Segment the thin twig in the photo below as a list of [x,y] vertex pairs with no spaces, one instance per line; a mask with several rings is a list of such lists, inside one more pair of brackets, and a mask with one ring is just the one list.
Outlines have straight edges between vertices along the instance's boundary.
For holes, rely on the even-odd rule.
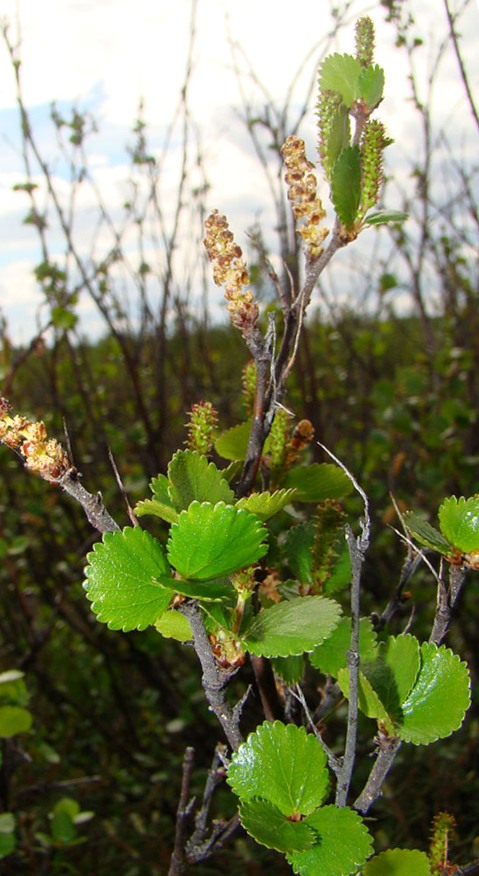
[[401,740],[396,737],[381,737],[379,744],[379,748],[376,759],[365,786],[363,790],[354,803],[354,808],[365,816],[376,799],[380,796],[382,787],[401,745]]
[[303,690],[298,683],[295,688],[291,688],[291,692],[301,705],[312,730],[319,742],[323,750],[327,757],[329,765],[333,772],[338,775],[342,767],[342,762],[334,753],[324,741],[314,721],[306,701]]
[[171,856],[170,865],[168,876],[182,876],[186,871],[185,851],[186,841],[186,835],[194,801],[190,799],[190,792],[191,776],[194,764],[194,749],[187,746],[184,756],[182,770],[182,779],[179,799],[176,816],[175,838],[173,851]]
[[226,737],[233,751],[237,750],[243,739],[239,727],[239,710],[231,708],[226,697],[226,686],[235,672],[223,670],[219,667],[214,656],[209,638],[205,628],[201,609],[196,601],[192,600],[180,606],[179,611],[188,619],[193,633],[194,647],[202,668],[202,685],[210,707],[217,717],[222,727]]
[[108,512],[105,507],[100,493],[93,495],[86,490],[80,482],[79,478],[79,474],[76,469],[71,468],[56,482],[61,488],[81,505],[90,524],[101,533],[119,531],[119,526],[113,519]]

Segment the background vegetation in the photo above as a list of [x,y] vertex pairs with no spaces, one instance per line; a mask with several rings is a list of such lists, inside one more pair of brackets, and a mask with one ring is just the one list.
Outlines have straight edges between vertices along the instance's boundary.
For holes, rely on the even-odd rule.
[[[415,72],[423,38],[406,2],[383,1],[376,9],[396,30],[397,48],[410,62],[409,98],[415,108],[416,138],[407,157],[407,175],[392,172],[385,194],[410,213],[410,221],[364,260],[355,250],[354,299],[335,294],[334,282],[319,290],[320,307],[309,315],[287,404],[297,416],[311,419],[318,439],[346,463],[371,499],[375,549],[368,561],[365,600],[370,611],[382,612],[397,582],[405,549],[390,526],[396,523],[391,493],[400,506],[419,509],[432,519],[443,496],[475,494],[479,456],[479,330],[477,156],[479,121],[460,51],[460,18],[468,2],[449,13],[448,37],[438,48],[424,80]],[[184,746],[196,748],[198,792],[202,785],[218,733],[205,707],[194,654],[149,632],[124,635],[96,624],[81,587],[85,555],[97,536],[70,500],[20,471],[18,460],[1,450],[0,541],[0,668],[24,671],[34,723],[30,734],[4,742],[0,782],[0,809],[18,812],[20,833],[19,853],[3,863],[5,873],[108,873],[114,869],[125,876],[167,872],[171,850]],[[212,320],[204,281],[179,269],[175,251],[190,227],[198,261],[208,187],[205,175],[198,186],[199,152],[192,160],[188,102],[189,62],[179,109],[183,124],[184,162],[172,221],[165,222],[160,183],[163,156],[151,153],[141,113],[134,124],[129,198],[120,224],[114,224],[99,196],[98,225],[104,232],[102,247],[84,256],[75,239],[75,193],[90,180],[88,162],[89,121],[75,111],[66,119],[51,111],[61,154],[70,167],[70,192],[65,202],[40,152],[22,98],[18,48],[4,35],[16,70],[26,176],[17,184],[29,201],[26,219],[38,232],[40,255],[35,271],[44,308],[42,329],[27,348],[13,347],[4,324],[1,339],[2,392],[19,411],[44,420],[52,436],[67,431],[73,459],[89,489],[101,491],[109,511],[121,523],[128,523],[127,510],[107,453],[110,448],[131,504],[145,495],[147,484],[184,440],[186,413],[194,402],[208,398],[219,412],[221,428],[232,426],[241,415],[241,369],[248,359],[237,332]],[[425,848],[433,815],[444,808],[457,817],[457,859],[479,856],[478,710],[477,585],[472,576],[449,634],[449,644],[468,661],[475,682],[473,705],[463,730],[439,746],[401,751],[381,803],[374,810],[377,843]],[[286,107],[245,105],[242,113],[263,171],[270,176],[278,223],[276,263],[258,225],[250,229],[250,265],[266,316],[274,295],[302,266],[279,172],[281,142],[303,124],[304,109],[292,123]],[[470,143],[461,152],[436,125],[427,96],[445,51],[454,53],[472,123]],[[416,573],[411,598],[392,633],[411,622],[417,636],[433,615],[434,585],[426,568]],[[226,854],[230,873],[281,873],[281,860],[240,837]],[[75,797],[83,811],[94,813],[69,840],[55,834],[50,815],[62,797]],[[77,308],[84,294],[94,301],[106,327],[100,341],[83,337]],[[63,257],[51,255],[52,226],[64,233]],[[224,872],[225,862],[217,859],[194,870],[200,874]],[[133,227],[138,240],[135,257],[124,242]],[[405,288],[414,307],[398,306]],[[225,813],[232,804],[226,795],[217,802]],[[335,13],[339,29],[347,7]],[[358,512],[352,498],[346,510]]]

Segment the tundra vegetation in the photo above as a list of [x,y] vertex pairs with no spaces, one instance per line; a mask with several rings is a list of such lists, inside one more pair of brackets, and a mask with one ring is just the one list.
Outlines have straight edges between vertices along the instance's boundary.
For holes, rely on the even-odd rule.
[[[0,854],[4,873],[186,874],[292,872],[305,876],[429,876],[479,873],[477,747],[477,571],[479,567],[479,384],[476,166],[439,132],[414,65],[424,43],[406,2],[379,3],[411,72],[407,83],[421,140],[409,168],[415,191],[385,172],[385,157],[396,150],[381,114],[386,76],[375,60],[374,25],[366,15],[356,21],[351,52],[322,50],[312,95],[292,123],[291,105],[243,106],[243,118],[274,197],[279,259],[271,253],[260,225],[250,227],[248,261],[220,207],[207,211],[208,187],[200,149],[194,149],[188,96],[197,4],[193,2],[190,51],[178,111],[184,143],[175,210],[166,217],[161,188],[166,155],[151,151],[141,109],[133,131],[129,189],[120,226],[112,219],[89,170],[87,144],[96,126],[76,109],[67,117],[52,107],[59,152],[71,176],[67,202],[40,148],[23,98],[19,49],[5,24],[4,39],[17,85],[25,176],[15,187],[29,203],[25,222],[37,232],[43,257],[34,270],[43,298],[42,323],[28,347],[14,348],[2,326],[1,513]],[[436,48],[426,85],[432,91],[442,58],[452,51],[475,135],[479,122],[461,50],[459,24],[468,2],[455,10],[444,0],[447,36]],[[76,238],[77,199],[86,185],[97,195],[98,223],[87,258]],[[105,333],[97,343],[84,339],[77,314],[83,296],[90,297],[104,320]],[[354,302],[338,293],[329,277],[345,276],[342,254],[353,250],[361,279]],[[213,323],[209,310],[207,270],[223,291],[229,325]],[[184,231],[201,225],[192,262],[179,274],[178,251]],[[333,8],[334,35],[352,32],[347,3]],[[199,262],[205,274],[202,309],[193,300]],[[316,156],[309,156],[299,128],[315,129]],[[395,305],[395,295],[407,288],[413,305],[407,313]],[[64,257],[52,256],[52,230],[63,235]],[[136,263],[129,247],[135,229]]]

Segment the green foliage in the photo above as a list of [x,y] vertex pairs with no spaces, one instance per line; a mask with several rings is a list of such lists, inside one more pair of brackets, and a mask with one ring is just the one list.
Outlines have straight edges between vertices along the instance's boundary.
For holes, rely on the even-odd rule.
[[420,851],[405,849],[391,849],[375,856],[368,861],[363,868],[363,876],[430,876],[431,872],[429,862],[426,854]]
[[173,596],[173,592],[160,586],[156,581],[159,577],[170,578],[170,569],[161,545],[147,532],[138,527],[126,528],[121,532],[105,534],[102,542],[95,544],[93,551],[87,556],[88,564],[85,570],[86,579],[84,585],[88,598],[92,603],[92,610],[100,621],[108,624],[109,628],[126,630],[143,629],[154,623],[167,608]]
[[[396,735],[405,741],[418,745],[426,745],[450,735],[461,726],[470,703],[470,681],[467,666],[445,646],[438,647],[432,642],[420,645],[416,637],[408,636],[392,637],[379,645],[377,657],[361,666],[359,693],[359,704],[362,711],[371,718],[375,718],[389,735]],[[348,669],[338,669],[338,680],[345,695],[349,695]]]
[[[441,504],[438,513],[440,532],[413,512],[405,512],[404,521],[410,533],[421,544],[446,556],[455,561],[465,562],[475,567],[476,557],[479,553],[479,500],[476,496],[468,498],[451,496]],[[460,557],[462,553],[472,555],[466,558]]]
[[[315,737],[305,733],[304,729],[278,722],[270,723],[266,722],[253,733],[234,755],[228,770],[227,780],[240,799],[240,816],[243,826],[258,842],[285,853],[295,872],[306,876],[319,872],[334,876],[339,873],[348,873],[360,866],[371,853],[371,838],[358,813],[324,804],[329,788],[329,774],[326,764],[326,757]],[[337,843],[337,835],[341,835],[341,845]]]
[[260,612],[243,633],[243,640],[247,650],[257,655],[271,657],[286,657],[292,655],[298,655],[311,650],[330,635],[338,623],[341,611],[340,605],[332,600],[317,596],[309,596],[281,602]]
[[[59,765],[72,766],[73,777],[90,770],[93,749],[105,787],[81,791],[99,802],[85,809],[68,797],[28,816],[14,805],[0,816],[0,856],[14,853],[40,868],[24,824],[58,872],[67,866],[61,852],[81,844],[78,828],[96,810],[106,813],[89,858],[77,857],[71,872],[120,870],[133,876],[168,871],[183,737],[193,740],[204,769],[218,730],[200,704],[198,675],[192,659],[193,627],[183,612],[197,602],[216,664],[215,690],[238,694],[237,715],[245,705],[245,722],[255,721],[260,698],[243,703],[239,669],[249,650],[256,671],[269,657],[286,720],[302,720],[291,687],[299,683],[321,718],[320,729],[339,751],[345,705],[336,699],[328,713],[332,676],[350,697],[351,620],[343,616],[354,566],[349,555],[360,506],[351,481],[340,467],[323,463],[316,443],[299,459],[290,451],[289,414],[280,407],[260,454],[253,490],[237,500],[242,464],[250,452],[251,420],[229,428],[245,416],[238,390],[238,367],[247,357],[229,330],[214,329],[207,335],[178,311],[178,325],[167,332],[115,333],[94,345],[72,340],[78,299],[67,272],[46,255],[36,270],[56,337],[53,347],[21,359],[18,371],[5,342],[1,372],[16,381],[16,392],[30,411],[61,403],[64,410],[51,415],[49,427],[60,431],[62,415],[71,424],[76,455],[119,520],[125,509],[113,493],[103,446],[111,445],[138,517],[146,517],[154,536],[138,525],[105,535],[88,556],[85,589],[98,620],[135,637],[113,636],[92,623],[80,597],[78,558],[91,535],[82,518],[51,493],[46,524],[44,491],[20,485],[14,462],[7,461],[2,519],[2,634],[9,652],[35,665],[42,719],[34,725],[21,673],[0,676],[0,733],[7,756],[25,738],[34,757],[37,781],[63,779]],[[378,311],[370,317],[345,308],[334,322],[311,325],[306,345],[297,344],[301,378],[291,384],[291,410],[307,409],[322,440],[357,473],[370,498],[373,530],[378,536],[374,557],[368,558],[363,600],[385,642],[367,617],[359,619],[359,704],[365,715],[377,721],[383,747],[396,737],[411,744],[401,762],[408,806],[411,796],[408,768],[422,788],[414,748],[450,736],[462,723],[470,701],[468,668],[451,649],[424,641],[436,599],[424,569],[379,613],[395,588],[390,571],[402,565],[402,550],[385,525],[393,520],[389,494],[433,514],[446,493],[472,495],[477,487],[477,421],[476,292],[453,239],[435,242],[451,302],[438,319],[397,317],[389,295],[404,284],[397,265],[377,264]],[[302,728],[277,722],[262,724],[232,756],[227,777],[239,799],[240,819],[248,834],[269,849],[281,851],[297,874],[428,874],[432,869],[425,853],[393,848],[370,859],[371,838],[354,808],[332,806],[327,795],[334,787],[320,743]],[[321,160],[341,228],[337,231],[341,247],[368,225],[400,224],[407,212],[375,209],[382,176],[382,152],[389,142],[381,126],[368,118],[382,100],[385,74],[373,61],[374,29],[367,18],[357,28],[356,57],[336,54],[322,62],[318,105]],[[408,531],[419,543],[465,569],[478,569],[479,499],[450,496],[439,506],[439,531],[413,511],[403,515]],[[380,848],[405,828],[409,844],[419,844],[429,805],[416,793],[410,818],[391,818],[386,796],[378,833]],[[461,625],[451,625],[450,642],[474,661],[478,610],[469,588]],[[132,157],[135,168],[155,169],[140,119]],[[220,867],[230,872],[256,866],[243,839]],[[95,266],[98,294],[105,301],[114,280],[108,262]],[[355,783],[365,775],[366,722],[360,721]],[[446,783],[442,769],[425,769],[433,800],[438,800]],[[67,125],[73,147],[82,145],[86,131],[78,113]],[[390,630],[402,631],[409,598],[414,601],[414,635],[388,636]],[[257,376],[249,365],[247,417],[252,415]],[[25,221],[44,233],[46,218],[32,206]],[[463,762],[452,741],[443,761],[459,771]],[[144,285],[155,271],[149,260],[139,260],[138,281]],[[222,470],[207,459],[213,441],[217,455],[233,464]],[[229,819],[235,812],[219,792],[218,809]],[[191,411],[186,451],[181,449],[186,409]],[[463,813],[475,827],[473,791]],[[209,394],[214,404],[200,403],[193,418],[192,400]],[[37,186],[29,181],[17,187],[30,196]],[[216,438],[216,408],[225,430]],[[19,603],[12,612],[5,594],[9,591]],[[398,251],[408,243],[396,226]],[[220,778],[222,767],[209,773],[210,785]],[[18,488],[23,515],[17,513],[14,497]],[[126,315],[120,306],[114,312],[120,324]],[[142,498],[149,480],[152,498]]]
[[331,179],[331,196],[338,218],[347,230],[353,230],[361,198],[361,171],[360,152],[357,147],[347,145],[340,153],[335,163]]

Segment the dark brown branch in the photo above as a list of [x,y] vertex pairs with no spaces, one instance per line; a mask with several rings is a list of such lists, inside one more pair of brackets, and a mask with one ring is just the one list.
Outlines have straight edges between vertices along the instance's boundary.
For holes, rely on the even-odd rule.
[[194,749],[191,747],[187,747],[184,755],[182,771],[182,778],[180,794],[177,810],[174,847],[172,852],[168,876],[182,876],[186,871],[185,851],[186,841],[186,836],[191,816],[193,802],[190,798],[190,790],[191,778],[194,762]]

